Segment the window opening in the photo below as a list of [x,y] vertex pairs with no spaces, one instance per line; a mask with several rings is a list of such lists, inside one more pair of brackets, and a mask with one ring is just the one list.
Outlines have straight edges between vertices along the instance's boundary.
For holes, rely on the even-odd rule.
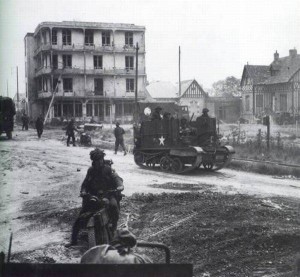
[[103,31],[102,34],[102,44],[103,46],[110,45],[110,32],[108,31]]
[[133,70],[134,68],[134,57],[132,56],[125,56],[125,66],[126,70]]
[[125,32],[125,45],[129,46],[133,46],[133,32]]
[[91,47],[94,43],[94,31],[92,30],[86,30],[85,33],[85,45],[91,45]]
[[134,79],[126,79],[126,92],[134,92]]
[[63,81],[63,88],[64,92],[72,92],[73,90],[73,84],[72,80],[73,82],[72,78],[64,78]]
[[66,68],[72,68],[72,55],[63,55],[63,67]]
[[98,79],[94,79],[94,87],[95,95],[103,95],[103,79],[101,78],[96,78]]
[[52,30],[52,45],[57,45],[57,30]]
[[63,29],[62,34],[63,45],[71,45],[71,30],[64,30]]
[[103,59],[101,55],[100,56],[96,56],[95,54],[94,59],[94,69],[102,69],[103,65]]

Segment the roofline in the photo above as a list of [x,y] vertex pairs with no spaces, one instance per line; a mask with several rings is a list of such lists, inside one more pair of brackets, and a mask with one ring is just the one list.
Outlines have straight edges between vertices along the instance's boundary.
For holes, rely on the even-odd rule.
[[26,35],[24,36],[24,40],[27,36],[34,36],[34,33],[30,32],[26,33]]
[[[72,21],[53,22],[49,21],[47,21],[39,23],[34,32],[34,36],[35,35],[43,28],[57,28],[80,29],[89,28],[103,30],[120,30],[124,31],[128,30],[135,31],[141,31],[145,32],[146,29],[145,26],[140,26],[132,24],[122,23],[114,23],[94,22]],[[79,26],[72,26],[71,23],[76,24],[78,24]],[[100,26],[95,26],[98,24]],[[103,26],[100,25],[103,24]],[[81,27],[80,24],[82,25]]]
[[292,75],[288,81],[289,83],[293,77],[299,72],[300,72],[300,67],[297,71],[296,69],[296,72]]

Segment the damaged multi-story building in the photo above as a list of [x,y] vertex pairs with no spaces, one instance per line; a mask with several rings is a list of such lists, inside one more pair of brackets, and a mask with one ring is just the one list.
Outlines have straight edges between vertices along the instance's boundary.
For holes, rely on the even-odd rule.
[[[137,97],[139,101],[145,98],[145,89],[147,80],[145,62],[145,27],[132,24],[74,22],[65,21],[61,22],[44,22],[39,24],[34,33],[27,33],[24,40],[25,46],[25,63],[26,95],[29,107],[29,115],[34,118],[41,113],[45,115],[54,93],[54,100],[49,113],[49,118],[66,119],[73,117],[79,120],[88,120],[92,118],[97,121],[108,122],[118,120],[122,122],[131,121],[133,117],[136,83],[136,53],[138,53],[137,90]],[[137,42],[140,48],[136,51]]]

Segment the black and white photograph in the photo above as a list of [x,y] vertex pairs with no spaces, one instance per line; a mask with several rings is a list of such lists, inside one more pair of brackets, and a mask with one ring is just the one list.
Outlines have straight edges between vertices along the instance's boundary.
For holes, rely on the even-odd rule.
[[151,0],[0,0],[0,262],[0,276],[119,276],[272,277],[300,277],[300,0],[167,0],[163,1]]

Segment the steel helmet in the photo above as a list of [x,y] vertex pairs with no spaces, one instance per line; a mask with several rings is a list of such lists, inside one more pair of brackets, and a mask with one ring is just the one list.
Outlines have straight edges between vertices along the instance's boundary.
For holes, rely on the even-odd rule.
[[90,152],[90,159],[93,161],[99,160],[104,158],[105,154],[106,155],[103,150],[98,149],[100,148],[96,148]]

